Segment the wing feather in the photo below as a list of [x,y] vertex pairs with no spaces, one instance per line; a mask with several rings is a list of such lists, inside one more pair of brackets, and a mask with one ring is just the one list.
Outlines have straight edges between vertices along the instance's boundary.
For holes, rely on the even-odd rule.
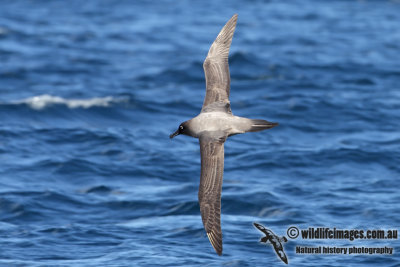
[[198,196],[203,224],[210,242],[218,255],[222,255],[222,235],[220,219],[221,209],[221,196],[224,162],[224,144],[225,138],[215,138],[204,133],[200,138],[201,164],[201,176]]
[[206,106],[217,101],[229,103],[230,81],[229,65],[228,62],[229,51],[235,29],[237,20],[237,14],[235,14],[226,24],[222,29],[217,37],[211,46],[203,65],[206,81],[206,94],[203,105],[202,112]]

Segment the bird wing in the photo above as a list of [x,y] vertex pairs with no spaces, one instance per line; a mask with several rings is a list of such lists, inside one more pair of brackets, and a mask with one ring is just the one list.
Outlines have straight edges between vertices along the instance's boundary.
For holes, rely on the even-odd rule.
[[206,94],[203,105],[202,111],[210,104],[218,101],[220,102],[229,103],[230,81],[230,77],[228,59],[229,51],[237,21],[237,13],[226,23],[211,46],[203,65],[206,81]]
[[266,228],[262,225],[255,222],[253,224],[254,226],[265,234],[269,236],[271,234],[267,231],[271,231],[270,230]]
[[[273,246],[276,253],[281,260],[287,264],[288,264],[288,260],[286,255],[283,249],[283,247],[280,241],[280,238],[275,235],[272,231],[266,228],[260,224],[254,222],[253,225],[258,229],[267,235],[266,236],[266,237],[270,237],[265,241],[268,241],[268,239]],[[287,241],[286,239],[285,243]]]
[[282,244],[278,241],[276,243],[274,242],[275,243],[270,242],[273,244],[274,248],[275,251],[278,256],[281,260],[287,264],[288,264],[288,260],[286,255],[283,249],[283,248]]
[[201,134],[200,139],[201,165],[201,176],[198,196],[203,224],[209,239],[211,243],[218,255],[222,255],[222,235],[220,219],[221,207],[221,194],[223,177],[224,159],[224,143],[226,139],[226,135],[222,134],[215,134],[208,132]]

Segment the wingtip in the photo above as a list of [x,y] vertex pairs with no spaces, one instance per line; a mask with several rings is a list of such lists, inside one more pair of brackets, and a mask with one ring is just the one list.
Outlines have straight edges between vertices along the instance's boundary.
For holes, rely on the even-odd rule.
[[253,226],[257,229],[261,231],[263,230],[261,229],[265,228],[260,224],[256,222],[253,222]]
[[222,255],[222,249],[223,251],[222,244],[222,239],[218,238],[216,238],[215,234],[212,232],[208,232],[210,233],[207,233],[208,238],[216,253],[220,256]]
[[235,26],[236,25],[238,17],[238,15],[236,12],[227,23],[228,24],[230,22],[234,22]]
[[221,250],[217,250],[214,246],[214,248],[218,256],[222,256],[222,248]]
[[226,23],[220,32],[219,35],[224,35],[224,38],[232,39],[237,22],[238,14],[234,14]]

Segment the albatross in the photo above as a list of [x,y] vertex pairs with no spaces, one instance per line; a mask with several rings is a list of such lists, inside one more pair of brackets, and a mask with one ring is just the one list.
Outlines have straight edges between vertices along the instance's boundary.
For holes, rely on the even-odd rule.
[[236,25],[237,19],[237,13],[224,26],[211,46],[207,56],[203,64],[206,82],[206,94],[200,114],[195,117],[180,124],[177,130],[169,136],[171,139],[176,136],[181,134],[190,136],[199,139],[201,159],[201,173],[198,197],[202,221],[209,240],[218,255],[222,255],[222,235],[220,218],[221,210],[221,194],[223,177],[224,161],[224,143],[229,136],[250,132],[255,132],[269,129],[278,125],[278,123],[257,119],[250,119],[233,115],[231,110],[229,98],[230,90],[230,77],[228,59],[229,51]]

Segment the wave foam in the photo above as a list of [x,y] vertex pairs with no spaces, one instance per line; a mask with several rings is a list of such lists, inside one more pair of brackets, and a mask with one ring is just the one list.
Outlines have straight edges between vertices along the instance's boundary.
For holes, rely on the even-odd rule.
[[87,99],[66,99],[61,97],[44,94],[44,95],[35,96],[31,97],[18,101],[14,102],[16,104],[25,104],[29,106],[34,109],[39,110],[43,109],[49,106],[58,104],[65,105],[69,108],[73,109],[76,108],[89,108],[97,106],[98,107],[108,107],[111,103],[116,102],[121,102],[116,99],[110,96],[104,97],[99,97]]

